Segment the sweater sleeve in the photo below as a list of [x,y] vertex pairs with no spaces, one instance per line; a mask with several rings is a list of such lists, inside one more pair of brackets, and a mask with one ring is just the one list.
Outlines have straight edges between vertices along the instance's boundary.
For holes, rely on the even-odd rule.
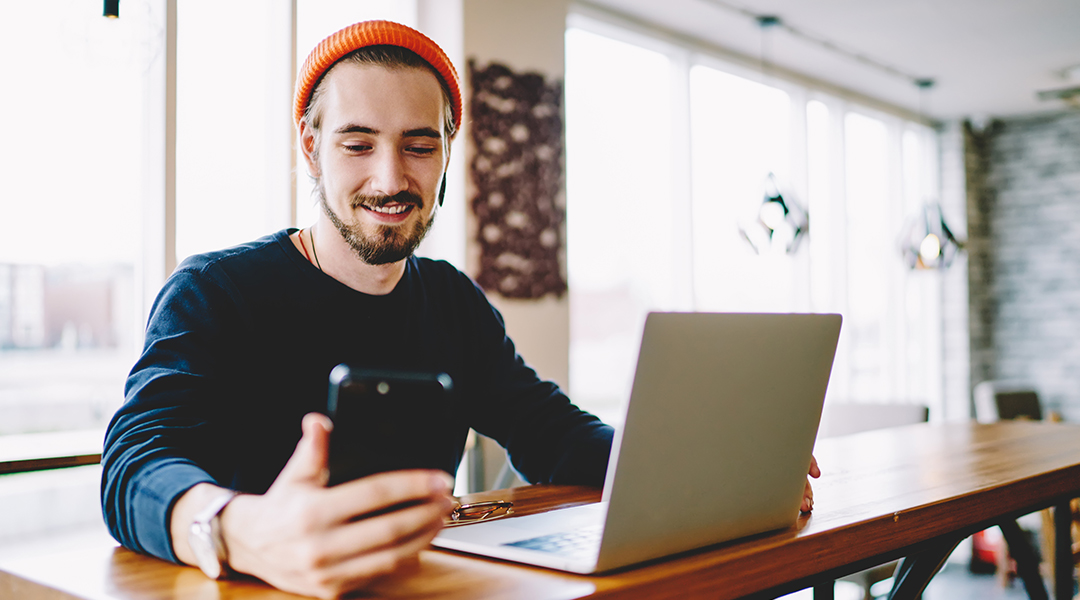
[[529,482],[603,486],[613,439],[614,429],[593,415],[576,407],[555,383],[540,379],[535,371],[526,364],[507,335],[502,317],[477,288],[479,311],[483,364],[486,373],[487,388],[478,399],[473,425],[478,431],[498,441],[506,449],[513,467]]
[[169,523],[173,504],[186,490],[200,482],[218,482],[212,471],[222,467],[223,453],[215,446],[213,428],[221,426],[213,417],[216,397],[212,383],[220,366],[219,354],[226,351],[221,323],[235,321],[225,314],[231,302],[221,302],[222,288],[208,284],[195,273],[180,270],[167,281],[151,311],[143,353],[131,371],[125,387],[125,401],[108,426],[102,459],[103,470],[101,494],[103,514],[110,532],[123,546],[177,563],[170,539]]

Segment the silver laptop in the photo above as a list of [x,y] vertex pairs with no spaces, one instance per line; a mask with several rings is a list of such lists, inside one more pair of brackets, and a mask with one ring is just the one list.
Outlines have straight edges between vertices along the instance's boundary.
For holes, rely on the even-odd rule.
[[650,313],[646,320],[625,425],[616,433],[601,503],[448,528],[435,537],[434,546],[578,573],[596,573],[793,525],[798,514],[842,320],[835,314],[770,314]]

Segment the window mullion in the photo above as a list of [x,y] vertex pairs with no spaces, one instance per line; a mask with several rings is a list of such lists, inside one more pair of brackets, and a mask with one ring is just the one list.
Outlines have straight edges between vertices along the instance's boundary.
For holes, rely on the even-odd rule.
[[142,305],[140,309],[139,338],[142,334],[141,325],[145,322],[155,296],[167,277],[177,265],[176,248],[176,71],[177,9],[176,0],[158,0],[152,4],[152,14],[161,21],[163,34],[162,50],[149,64],[145,81],[144,173],[143,232],[143,245],[142,262],[137,269],[137,289],[141,290]]

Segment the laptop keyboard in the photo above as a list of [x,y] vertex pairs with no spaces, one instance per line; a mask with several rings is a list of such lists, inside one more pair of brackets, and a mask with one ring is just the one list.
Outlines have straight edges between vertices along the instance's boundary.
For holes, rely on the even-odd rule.
[[595,551],[601,538],[602,526],[596,525],[575,530],[550,534],[505,544],[507,546],[517,547],[555,554],[572,556]]

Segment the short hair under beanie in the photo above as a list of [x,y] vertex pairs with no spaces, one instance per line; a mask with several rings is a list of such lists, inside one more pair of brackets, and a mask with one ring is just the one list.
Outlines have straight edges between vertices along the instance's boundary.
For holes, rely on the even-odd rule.
[[458,74],[448,57],[436,43],[420,32],[401,24],[388,21],[373,20],[353,24],[331,35],[318,44],[309,55],[298,72],[294,96],[294,125],[299,126],[316,85],[320,79],[339,59],[358,49],[370,46],[386,45],[402,47],[415,53],[431,65],[448,89],[450,98],[455,130],[460,130],[462,115],[462,102]]

